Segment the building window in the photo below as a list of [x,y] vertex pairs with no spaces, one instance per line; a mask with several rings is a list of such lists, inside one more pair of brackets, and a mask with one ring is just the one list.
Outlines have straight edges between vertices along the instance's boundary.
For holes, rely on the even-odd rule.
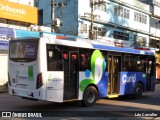
[[128,10],[124,9],[124,18],[128,17],[127,16],[127,11]]
[[121,17],[129,19],[129,10],[125,8],[121,7],[117,5],[115,5],[114,8],[114,14]]
[[150,47],[155,48],[160,48],[160,41],[158,40],[150,39]]
[[106,5],[94,5],[94,10],[98,10],[106,12]]
[[145,23],[146,25],[147,17],[144,15],[142,15],[142,23]]
[[124,40],[128,41],[129,39],[129,34],[127,33],[116,31],[114,31],[113,34],[113,38],[118,39]]
[[147,16],[140,13],[134,12],[134,21],[142,23],[147,24]]
[[87,24],[81,23],[81,31],[82,35],[83,33],[87,33]]
[[137,21],[138,15],[137,17],[137,13],[134,13],[134,21]]
[[96,27],[94,25],[93,29],[97,36],[104,36],[106,32],[106,28]]
[[129,19],[129,10],[127,10],[127,17],[125,17]]
[[101,5],[101,9],[102,8],[101,10],[105,12],[106,12],[106,5]]
[[114,14],[118,16],[118,8],[116,7],[114,7]]
[[104,36],[106,32],[106,29],[104,28],[98,28],[98,35],[100,36]]
[[94,10],[98,10],[106,12],[107,10],[106,9],[106,5],[94,5]]

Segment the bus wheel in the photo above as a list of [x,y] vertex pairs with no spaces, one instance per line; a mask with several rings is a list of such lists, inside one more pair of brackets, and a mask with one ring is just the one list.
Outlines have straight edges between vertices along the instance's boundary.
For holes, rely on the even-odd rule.
[[138,83],[135,88],[133,96],[134,98],[138,98],[142,96],[143,90],[143,88],[141,84],[139,83]]
[[98,96],[98,94],[96,88],[92,86],[89,86],[85,91],[83,97],[82,106],[85,106],[86,107],[94,105],[96,103]]

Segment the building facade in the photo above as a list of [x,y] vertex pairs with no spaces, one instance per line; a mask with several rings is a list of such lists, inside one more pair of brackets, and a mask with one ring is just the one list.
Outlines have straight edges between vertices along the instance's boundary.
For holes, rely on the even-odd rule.
[[150,21],[150,34],[151,32],[150,41],[150,45],[149,45],[153,52],[155,52],[156,62],[156,78],[160,80],[160,11],[159,13],[160,9],[160,0],[139,0],[142,2],[146,4],[150,5],[150,10],[151,14]]
[[38,16],[37,9],[38,8],[34,7],[34,0],[1,0],[0,3],[0,59],[1,57],[0,66],[0,88],[3,84],[4,86],[8,80],[7,69],[8,48],[8,44],[9,40],[16,38],[27,37],[31,37],[33,36],[38,37],[40,33],[36,32],[32,32],[33,28],[32,26],[36,25],[38,22]]
[[[149,16],[150,14],[149,9],[149,5],[144,4],[139,2],[140,1],[133,0],[127,1],[129,0],[116,0],[108,1],[110,0],[106,1],[103,1],[107,3],[100,5],[95,5],[95,10],[93,14],[100,16],[99,18],[96,18],[94,25],[96,27],[93,27],[97,32],[98,39],[99,37],[105,41],[106,40],[110,43],[116,46],[128,47],[132,47],[139,46],[148,47],[149,37],[150,33],[149,32]],[[89,19],[84,15],[86,10],[83,10],[83,3],[81,3],[79,8],[79,12],[81,16],[81,19],[85,18]],[[105,35],[101,38],[101,34],[99,33],[103,33],[104,30]],[[86,6],[90,6],[90,2],[89,0],[88,4],[89,5],[85,4]],[[79,27],[79,32],[83,29]],[[87,26],[90,24],[86,22]],[[85,23],[84,21],[82,24]]]
[[[49,2],[44,2],[44,0],[39,0],[39,10],[41,10],[43,14],[42,18],[43,20],[43,25],[47,25],[54,28],[55,32],[60,33],[73,35],[78,36],[84,38],[88,38],[90,35],[91,25],[92,27],[92,32],[94,36],[94,39],[103,41],[107,44],[114,46],[125,47],[133,47],[138,46],[149,47],[150,25],[150,6],[139,1],[135,0],[105,0],[101,1],[97,0],[55,0],[49,0]],[[59,19],[61,22],[61,26],[56,27],[55,23],[57,22],[56,19]]]

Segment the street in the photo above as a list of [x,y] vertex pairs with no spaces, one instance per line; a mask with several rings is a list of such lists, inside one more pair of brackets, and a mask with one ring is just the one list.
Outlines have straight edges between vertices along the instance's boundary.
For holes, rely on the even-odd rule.
[[[89,118],[94,117],[100,117],[104,119],[104,117],[116,117],[117,115],[117,119],[122,119],[121,115],[122,116],[132,117],[139,113],[148,113],[148,112],[157,114],[156,113],[160,114],[160,84],[156,84],[156,91],[152,93],[144,93],[142,97],[138,99],[133,99],[130,97],[121,97],[113,99],[104,98],[97,101],[96,105],[95,105],[91,107],[81,107],[79,103],[77,102],[55,103],[43,101],[34,101],[23,99],[20,97],[16,96],[12,96],[7,93],[0,93],[0,110],[1,112],[5,111],[18,112],[41,112],[45,114],[45,116],[49,116],[47,118],[55,117],[59,117],[62,119],[66,117],[72,117],[72,113],[73,113],[73,117],[78,117],[78,120],[83,120],[86,118],[82,118],[89,116]],[[160,119],[157,117],[153,117],[151,118]],[[142,119],[147,119],[146,117]],[[4,120],[6,120],[5,117]],[[140,117],[135,117],[138,118]]]

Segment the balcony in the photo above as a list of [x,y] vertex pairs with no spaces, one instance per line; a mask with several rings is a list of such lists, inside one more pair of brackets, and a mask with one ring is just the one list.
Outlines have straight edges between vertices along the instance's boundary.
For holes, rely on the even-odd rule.
[[147,12],[150,12],[149,5],[143,3],[136,0],[113,0],[115,1],[122,4],[126,4],[126,3],[133,6],[134,7],[138,8]]

